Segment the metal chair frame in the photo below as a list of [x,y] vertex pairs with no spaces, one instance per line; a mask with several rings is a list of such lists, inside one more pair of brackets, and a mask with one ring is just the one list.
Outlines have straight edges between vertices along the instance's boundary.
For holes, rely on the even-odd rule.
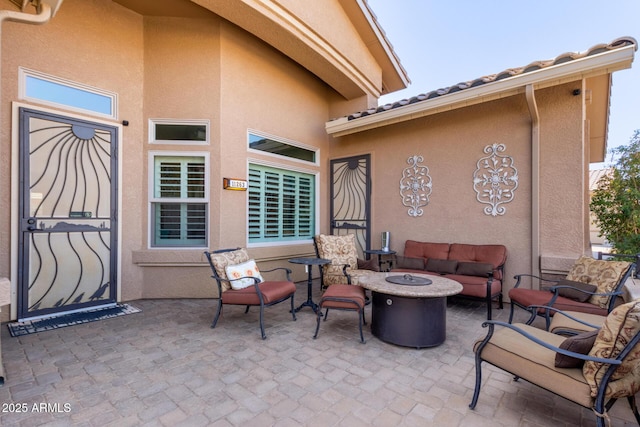
[[[259,306],[259,322],[262,339],[266,339],[266,334],[264,328],[264,308],[269,307],[284,301],[290,298],[291,312],[294,322],[296,319],[294,305],[294,293],[266,304],[260,287],[260,283],[265,283],[254,277],[242,277],[245,278],[250,278],[254,280],[254,287],[259,299],[259,304],[232,304],[235,305],[246,305],[245,314],[248,313],[251,306]],[[218,299],[218,304],[215,316],[210,328],[215,328],[219,319],[222,309],[223,304],[222,297],[222,282],[232,283],[231,281],[220,277],[217,272],[211,258],[212,254],[216,254],[238,250],[241,248],[230,248],[211,251],[204,251],[213,273],[212,277],[216,282],[218,290],[218,297],[213,299]],[[269,270],[261,270],[263,273],[281,270],[285,272],[287,281],[291,282],[291,270],[284,267],[279,267]],[[234,290],[228,290],[225,292],[234,292]],[[228,303],[226,305],[233,305]]]

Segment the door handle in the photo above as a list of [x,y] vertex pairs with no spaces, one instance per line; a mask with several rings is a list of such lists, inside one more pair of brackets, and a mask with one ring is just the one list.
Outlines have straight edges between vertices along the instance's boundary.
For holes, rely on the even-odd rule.
[[37,228],[33,225],[36,223],[36,219],[34,218],[31,218],[27,219],[27,224],[29,224],[27,227],[27,231],[35,231]]

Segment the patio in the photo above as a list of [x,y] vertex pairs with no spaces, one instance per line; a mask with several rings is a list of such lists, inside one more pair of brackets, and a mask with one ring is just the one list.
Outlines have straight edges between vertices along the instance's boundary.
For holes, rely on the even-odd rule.
[[[267,309],[265,319],[267,340],[260,340],[256,309],[245,315],[242,307],[227,307],[215,330],[209,327],[215,308],[212,300],[141,300],[132,302],[142,313],[15,338],[2,326],[3,355],[7,379],[0,391],[0,424],[26,426],[46,425],[123,426],[153,425],[224,426],[370,425],[445,426],[595,426],[594,414],[523,381],[514,382],[510,375],[485,364],[482,393],[475,412],[468,408],[474,385],[473,340],[485,332],[481,325],[486,315],[485,305],[459,300],[450,303],[447,313],[447,341],[439,347],[419,350],[388,345],[371,336],[368,326],[365,333],[367,344],[360,344],[354,312],[331,311],[328,321],[322,325],[318,339],[312,339],[316,319],[308,307],[299,312],[294,323],[283,304]],[[626,400],[619,401],[610,413],[613,426],[636,425]],[[6,404],[25,404],[27,413],[10,413]],[[494,310],[496,319],[506,321],[510,310]],[[307,286],[299,282],[296,302],[301,301]],[[44,413],[31,411],[45,402]],[[370,305],[366,314],[370,321]]]

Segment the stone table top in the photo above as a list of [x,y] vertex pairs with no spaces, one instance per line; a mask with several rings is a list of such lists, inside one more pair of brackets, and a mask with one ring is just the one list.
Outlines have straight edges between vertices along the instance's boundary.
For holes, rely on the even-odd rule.
[[382,272],[363,275],[358,278],[358,284],[363,287],[372,291],[392,295],[410,297],[445,297],[455,295],[461,292],[463,288],[461,284],[456,281],[436,275],[420,274],[410,274],[413,276],[429,279],[433,283],[426,285],[401,285],[388,282],[386,278],[390,276],[399,276],[398,272]]

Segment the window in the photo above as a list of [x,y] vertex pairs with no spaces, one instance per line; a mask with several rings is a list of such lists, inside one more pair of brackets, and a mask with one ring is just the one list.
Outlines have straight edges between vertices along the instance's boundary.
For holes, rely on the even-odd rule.
[[157,153],[152,153],[153,171],[153,181],[151,201],[151,247],[207,247],[208,193],[208,158],[205,154],[199,155],[169,155]]
[[78,83],[58,78],[34,71],[20,68],[20,98],[45,104],[99,116],[111,118],[116,118],[116,95],[112,93]]
[[302,144],[292,141],[283,142],[280,138],[270,137],[253,132],[249,132],[248,138],[249,142],[249,148],[255,150],[289,158],[315,163],[316,161],[316,150],[304,148]]
[[248,209],[248,243],[278,242],[311,239],[315,231],[315,176],[310,174],[280,169],[261,165],[251,164],[249,168]]
[[209,120],[173,120],[151,119],[149,123],[149,141],[152,143],[166,143],[177,144],[186,143],[199,145],[208,144],[209,140]]

